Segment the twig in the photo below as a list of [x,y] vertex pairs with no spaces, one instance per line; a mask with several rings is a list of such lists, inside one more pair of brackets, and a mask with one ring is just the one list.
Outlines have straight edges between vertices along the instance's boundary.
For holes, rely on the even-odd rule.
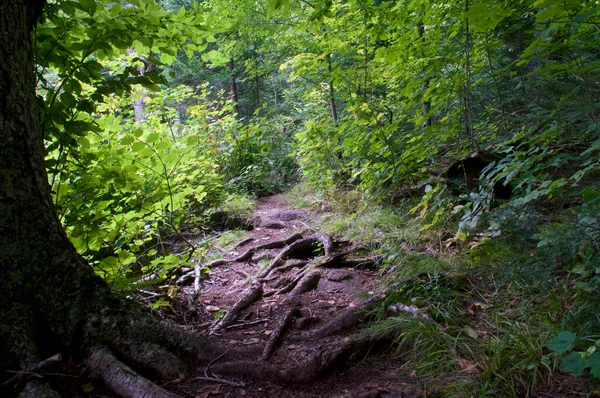
[[196,262],[194,269],[195,276],[194,287],[194,296],[197,296],[201,288],[201,270],[199,264]]
[[[8,370],[5,372],[18,375],[27,375],[36,376],[40,378],[42,378],[45,376],[55,376],[71,378],[79,378],[79,376],[66,374],[62,373],[51,373],[39,372],[17,371],[12,371]],[[5,385],[9,382],[8,381],[4,383]]]
[[55,376],[60,374],[54,374],[50,373],[44,374],[35,373],[45,367],[61,361],[63,356],[59,353],[36,364],[31,365],[27,367],[22,371],[7,371],[7,373],[14,373],[15,375],[3,383],[4,386],[14,385],[20,381],[24,376],[29,375],[34,375],[39,377],[43,377],[43,375]]
[[241,388],[245,387],[245,383],[242,381],[237,381],[239,382],[213,377],[203,377],[199,376],[188,380],[188,382],[200,380],[201,381],[205,381],[219,383],[228,385],[234,387]]
[[206,377],[211,377],[210,376],[208,376],[208,372],[211,366],[226,355],[231,349],[231,347],[224,352],[220,355],[211,361],[209,363],[205,369],[204,373]]
[[239,328],[256,325],[261,323],[268,322],[268,319],[264,318],[266,319],[262,319],[250,322],[242,323],[231,325],[226,327],[226,329],[230,329]]

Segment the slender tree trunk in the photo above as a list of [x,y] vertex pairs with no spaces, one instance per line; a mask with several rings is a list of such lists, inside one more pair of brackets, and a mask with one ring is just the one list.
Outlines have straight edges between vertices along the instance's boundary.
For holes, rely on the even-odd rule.
[[240,117],[239,104],[238,91],[238,87],[235,72],[235,62],[233,57],[231,57],[229,63],[230,75],[230,79],[231,98],[234,103],[234,107],[236,114],[238,118]]
[[329,102],[329,106],[331,114],[332,119],[337,125],[338,119],[337,110],[335,100],[335,94],[333,78],[333,69],[332,65],[331,54],[327,54],[326,59],[328,71],[328,82]]
[[256,100],[257,104],[256,109],[259,109],[260,107],[260,101],[261,103],[260,95],[259,78],[257,75],[255,78],[255,86]]
[[[428,100],[424,100],[422,104],[423,104],[423,116],[426,118],[424,123],[422,127],[427,128],[432,126],[432,118],[429,114],[431,107],[431,102]],[[422,22],[418,24],[418,34],[421,41],[421,45],[424,46],[424,41],[425,27]],[[429,89],[430,85],[430,79],[426,78],[423,85],[423,89],[424,93]],[[423,73],[427,73],[426,69]]]
[[366,103],[368,100],[368,84],[369,72],[368,68],[369,58],[369,39],[367,33],[367,19],[368,15],[365,9],[365,15],[363,24],[364,32],[363,34],[364,38],[364,49],[363,66],[364,70],[363,89],[363,98]]

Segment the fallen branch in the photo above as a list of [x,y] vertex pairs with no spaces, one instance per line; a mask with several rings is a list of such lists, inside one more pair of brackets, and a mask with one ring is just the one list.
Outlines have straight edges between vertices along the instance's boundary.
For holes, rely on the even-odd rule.
[[228,329],[241,328],[263,323],[268,322],[268,319],[266,318],[264,319],[262,319],[249,322],[245,322],[237,324],[230,325],[225,328]]

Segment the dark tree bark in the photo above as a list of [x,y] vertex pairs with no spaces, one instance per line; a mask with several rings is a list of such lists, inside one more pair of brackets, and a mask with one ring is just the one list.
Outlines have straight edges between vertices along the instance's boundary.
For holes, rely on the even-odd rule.
[[[0,358],[8,358],[14,367],[24,369],[57,352],[76,357],[88,363],[89,367],[115,389],[127,382],[118,376],[136,377],[137,392],[115,391],[122,396],[171,396],[167,392],[129,371],[116,357],[139,369],[148,370],[161,377],[178,377],[185,369],[183,362],[174,355],[183,353],[200,358],[206,353],[207,361],[216,354],[197,337],[193,338],[174,328],[161,324],[133,303],[113,295],[108,287],[77,252],[64,233],[53,205],[44,162],[44,144],[36,102],[32,40],[32,30],[45,4],[45,0],[0,0],[0,291],[3,297],[0,301]],[[57,396],[51,388],[36,379],[23,385],[22,396]],[[2,372],[0,378],[4,380],[10,378]]]

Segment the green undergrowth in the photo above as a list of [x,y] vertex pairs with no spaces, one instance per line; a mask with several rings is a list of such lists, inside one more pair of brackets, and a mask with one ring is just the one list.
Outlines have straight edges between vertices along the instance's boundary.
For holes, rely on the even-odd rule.
[[398,332],[394,347],[395,353],[404,365],[399,370],[400,374],[423,376],[429,396],[534,397],[542,393],[572,396],[587,396],[598,387],[596,362],[600,328],[597,268],[593,266],[597,252],[588,226],[598,217],[590,213],[596,204],[595,193],[589,190],[581,202],[569,210],[557,209],[555,204],[531,204],[519,207],[497,206],[482,214],[475,228],[461,228],[462,213],[453,211],[452,197],[441,195],[406,199],[393,205],[374,202],[357,190],[318,191],[306,185],[298,185],[287,195],[290,204],[314,209],[314,226],[337,237],[360,243],[385,257],[380,272],[381,282],[387,291],[384,303],[372,313],[376,320],[369,328],[373,332],[392,328]]

